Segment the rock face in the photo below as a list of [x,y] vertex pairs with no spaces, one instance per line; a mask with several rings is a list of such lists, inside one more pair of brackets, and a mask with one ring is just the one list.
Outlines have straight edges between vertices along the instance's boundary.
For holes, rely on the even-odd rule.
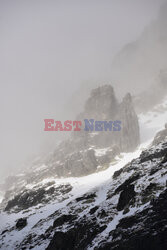
[[[84,245],[83,249],[87,249],[90,247],[95,250],[119,250],[134,249],[141,250],[151,249],[155,250],[159,249],[161,250],[166,249],[167,245],[166,233],[167,213],[166,207],[167,199],[166,179],[167,171],[166,172],[167,165],[166,163],[167,143],[165,139],[163,143],[158,143],[151,148],[143,152],[139,158],[133,161],[115,174],[113,180],[113,182],[109,189],[106,203],[102,202],[102,204],[91,208],[87,214],[82,220],[82,224],[78,219],[72,222],[73,227],[70,229],[62,233],[61,231],[56,231],[47,249],[54,250],[54,246],[58,246],[58,249],[80,249],[80,243]],[[78,221],[81,223],[81,229],[83,222],[86,228],[87,226],[87,231],[82,230],[82,238],[79,237],[79,230],[77,226]],[[111,221],[115,225],[114,219],[117,215],[119,219],[115,229]],[[152,169],[156,167],[157,171],[152,176]],[[69,244],[67,247],[65,239],[68,240]],[[145,204],[146,204],[143,209],[139,208]],[[95,225],[97,220],[100,226]],[[116,188],[113,192],[112,190],[116,184]],[[109,227],[106,233],[106,225]],[[126,178],[127,174],[131,177]],[[97,229],[102,230],[102,232],[98,231]],[[118,199],[115,198],[119,194]],[[123,216],[119,216],[121,212]],[[94,221],[93,225],[90,223]],[[110,227],[114,229],[109,230]],[[91,228],[91,235],[89,232]],[[150,174],[152,177],[150,180]]]
[[[117,100],[113,88],[109,85],[105,85],[93,90],[85,105],[84,111],[77,116],[77,120],[81,120],[83,125],[81,132],[73,132],[69,140],[60,144],[58,149],[47,159],[46,164],[50,168],[54,168],[58,176],[80,176],[89,174],[94,172],[97,170],[97,166],[105,167],[121,152],[130,152],[136,149],[139,144],[140,140],[138,119],[133,107],[132,99],[130,94],[126,95],[120,104]],[[84,131],[84,119],[92,119],[95,121],[121,121],[121,131],[113,131],[106,130],[108,131]],[[103,148],[103,153],[99,152]]]
[[167,202],[167,189],[161,193],[159,197],[154,201],[151,204],[150,208],[147,208],[133,216],[127,217],[121,220],[114,231],[110,233],[110,237],[112,237],[112,243],[102,244],[101,247],[94,249],[109,250],[111,249],[116,250],[124,250],[128,249],[145,250],[149,249],[154,250],[161,250],[166,249],[167,245],[167,239],[166,237],[167,233],[167,229],[165,225],[167,224],[167,208],[166,210]]
[[[17,213],[13,216],[8,214],[6,218],[11,218],[10,224],[7,222],[0,233],[0,249],[37,249],[41,250],[45,249],[72,250],[84,249],[105,250],[122,250],[131,249],[144,250],[148,249],[159,250],[167,249],[166,229],[167,221],[167,212],[166,208],[167,204],[167,140],[166,136],[161,142],[158,142],[142,152],[139,157],[126,165],[121,169],[117,170],[113,176],[106,182],[89,189],[85,192],[76,194],[73,190],[69,191],[67,200],[60,200],[57,204],[54,199],[53,204],[45,204],[43,208],[33,207],[28,211],[23,208],[22,213],[24,213],[27,219],[28,227],[20,218],[20,212],[18,215],[18,220],[16,220]],[[51,183],[45,187],[46,192],[55,184]],[[15,224],[19,222],[22,229],[18,230]],[[66,189],[63,193],[61,188],[61,197],[66,195]],[[18,233],[18,237],[12,237],[14,236]]]
[[[72,186],[69,184],[64,185],[60,185],[56,187],[55,182],[51,183],[49,183],[41,187],[35,186],[30,190],[24,189],[23,190],[18,192],[18,194],[13,197],[14,198],[8,200],[8,197],[4,210],[6,211],[10,211],[19,212],[41,204],[42,205],[47,204],[53,200],[59,199],[63,194],[63,198],[66,199],[66,194],[68,198],[68,193],[72,190]],[[12,193],[11,191],[11,195],[12,197]]]
[[87,101],[85,105],[85,109],[83,113],[85,117],[97,119],[95,120],[105,120],[110,118],[110,119],[116,116],[118,109],[118,102],[115,95],[114,90],[111,85],[105,85],[103,86],[92,90],[91,94]]
[[[65,177],[74,176],[72,177],[84,176],[107,168],[112,161],[122,152],[130,152],[134,151],[140,142],[138,118],[134,110],[131,95],[127,94],[123,99],[121,103],[118,102],[113,89],[111,85],[104,85],[92,91],[87,101],[86,100],[84,111],[77,116],[76,120],[81,120],[83,125],[81,132],[72,132],[70,138],[62,142],[56,149],[56,150],[43,160],[43,164],[47,167],[41,168],[41,161],[35,165],[40,168],[29,171],[22,177],[14,178],[12,182],[19,183],[24,180],[26,183],[33,182],[35,183],[41,181],[47,177]],[[121,121],[121,131],[110,131],[109,130],[105,131],[84,131],[84,119],[93,119],[96,121]]]
[[[87,222],[86,224],[85,220],[83,220],[79,222],[81,223],[76,223],[74,228],[65,233],[58,231],[55,232],[53,238],[50,243],[46,250],[56,250],[54,249],[61,250],[72,250],[83,249],[87,249],[87,247],[91,242],[95,236],[102,232],[106,227],[106,226],[99,227],[95,222]],[[84,239],[83,235],[87,235],[86,236]]]
[[134,199],[135,196],[134,185],[130,185],[126,187],[120,194],[119,201],[118,200],[117,210],[120,211],[124,209],[130,202],[133,198]]
[[[41,167],[41,162],[23,174],[9,179],[12,189],[8,188],[11,191],[6,192],[5,201],[3,204],[5,211],[12,211],[13,209],[18,212],[23,209],[27,209],[40,203],[43,205],[50,201],[59,197],[62,191],[63,192],[67,193],[71,191],[71,186],[64,186],[56,187],[54,183],[48,186],[38,187],[37,183],[38,183],[47,178],[65,177],[74,176],[72,177],[84,176],[107,168],[112,161],[122,152],[129,152],[135,150],[139,143],[139,130],[138,119],[133,107],[132,99],[130,94],[127,94],[124,98],[121,103],[118,102],[113,89],[111,85],[104,85],[92,91],[85,105],[84,111],[78,115],[77,120],[82,120],[84,125],[84,119],[93,119],[96,121],[121,121],[121,131],[103,131],[84,131],[84,128],[79,132],[72,132],[71,137],[67,140],[63,141],[55,151],[43,160],[43,164]],[[33,184],[33,190],[26,189],[25,186],[29,184]]]
[[121,103],[118,103],[113,89],[111,85],[106,85],[96,89],[92,91],[91,96],[87,101],[85,105],[85,109],[83,113],[82,113],[76,118],[83,120],[84,118],[97,120],[98,121],[114,121],[118,120],[122,122],[121,131],[115,132],[107,131],[94,133],[90,133],[86,134],[87,144],[90,147],[97,147],[102,148],[107,147],[111,147],[115,145],[119,148],[120,151],[126,152],[133,151],[138,145],[140,141],[138,119],[133,107],[132,99],[130,94],[126,95]]
[[[166,208],[167,204],[167,190],[165,190],[153,203],[150,207],[145,209],[141,212],[137,213],[136,215],[127,217],[121,220],[114,231],[110,232],[109,236],[113,241],[106,243],[104,242],[98,247],[93,248],[96,250],[126,250],[128,249],[145,250],[149,249],[154,250],[162,250],[166,249],[167,244],[166,233],[167,235],[167,230],[165,226],[167,222],[167,212]],[[90,244],[92,239],[100,232],[105,230],[106,226],[98,227],[95,223],[94,225],[88,224],[87,225],[85,221],[84,229],[82,225],[78,228],[76,227],[72,229],[65,233],[60,231],[56,231],[49,245],[46,249],[48,250],[61,249],[67,249],[71,250],[76,249],[87,249],[88,245]],[[91,235],[89,231],[91,227]],[[83,230],[87,228],[87,231]]]
[[130,94],[127,94],[123,100],[123,101],[120,106],[120,118],[121,116],[123,126],[122,129],[120,137],[121,142],[121,146],[122,150],[127,152],[129,151],[133,151],[140,142],[139,128],[138,119],[133,107],[132,99]]

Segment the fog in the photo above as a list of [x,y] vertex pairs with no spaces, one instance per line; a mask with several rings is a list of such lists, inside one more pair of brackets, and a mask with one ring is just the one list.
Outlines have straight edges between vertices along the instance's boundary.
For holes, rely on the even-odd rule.
[[[165,1],[155,0],[87,0],[79,1],[24,0],[20,1],[14,0],[0,0],[0,91],[0,113],[1,117],[0,134],[0,171],[1,181],[3,177],[13,172],[29,160],[37,155],[46,153],[52,150],[59,140],[59,134],[55,133],[44,132],[44,118],[52,118],[58,120],[64,119],[65,120],[70,119],[75,114],[76,110],[73,105],[69,105],[73,99],[76,107],[82,108],[81,90],[88,90],[99,84],[107,83],[111,83],[112,79],[111,69],[113,59],[125,44],[129,43],[138,39],[145,27],[157,18],[161,4]],[[122,89],[122,82],[119,86],[115,81],[114,84],[118,92]],[[126,88],[128,92],[128,84]]]

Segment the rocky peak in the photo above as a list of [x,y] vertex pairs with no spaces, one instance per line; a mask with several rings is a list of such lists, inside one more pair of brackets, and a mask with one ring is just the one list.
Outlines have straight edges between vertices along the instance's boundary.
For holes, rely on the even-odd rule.
[[120,137],[121,143],[121,147],[123,151],[130,151],[134,150],[139,143],[140,141],[140,136],[139,129],[138,118],[135,111],[133,106],[132,97],[130,93],[128,93],[123,99],[122,103],[120,105],[119,110],[119,114],[118,114],[122,122],[122,129]]
[[132,102],[132,97],[130,93],[127,93],[123,99],[123,102],[121,103],[127,104],[131,104]]
[[[75,177],[88,175],[104,169],[108,168],[109,166],[121,152],[130,152],[136,149],[139,144],[139,130],[138,119],[133,107],[132,99],[130,94],[126,95],[121,103],[118,102],[112,86],[108,85],[104,85],[95,89],[91,92],[90,96],[86,102],[84,111],[76,119],[82,121],[83,126],[80,132],[73,132],[69,138],[61,143],[56,149],[43,160],[44,168],[40,168],[41,162],[36,171],[34,166],[34,171],[27,171],[26,175],[18,179],[15,183],[20,183],[24,177],[27,183],[29,181],[37,183],[47,177],[66,177],[71,176]],[[93,119],[96,121],[102,121],[102,123],[111,121],[111,131],[108,129],[101,131],[84,131],[84,119]],[[121,131],[114,131],[114,121],[121,121]]]
[[92,90],[90,96],[86,102],[84,111],[84,115],[90,117],[94,118],[96,117],[100,119],[102,118],[107,119],[110,117],[111,118],[114,114],[114,117],[116,113],[118,108],[118,102],[115,95],[113,87],[110,85],[104,85]]
[[[118,102],[113,89],[112,85],[104,85],[92,90],[90,95],[85,104],[84,111],[77,116],[77,120],[81,120],[83,125],[82,129],[79,133],[73,132],[68,142],[67,141],[63,142],[46,164],[51,167],[55,166],[55,172],[60,176],[81,176],[90,174],[105,168],[122,152],[129,152],[135,150],[140,141],[138,118],[133,107],[132,97],[129,93],[124,97],[121,103]],[[96,121],[108,122],[111,121],[112,125],[112,130],[94,131],[84,131],[84,119],[92,119]],[[121,131],[114,131],[114,121],[121,121]],[[62,164],[55,164],[58,160]]]

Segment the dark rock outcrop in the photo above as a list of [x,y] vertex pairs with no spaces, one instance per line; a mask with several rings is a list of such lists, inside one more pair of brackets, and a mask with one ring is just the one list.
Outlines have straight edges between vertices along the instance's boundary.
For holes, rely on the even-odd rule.
[[166,229],[167,221],[167,188],[153,203],[151,207],[147,208],[133,216],[127,217],[121,220],[117,226],[115,230],[110,233],[110,237],[113,239],[111,243],[103,244],[103,242],[99,248],[95,248],[101,250],[111,250],[109,249],[118,250],[125,250],[129,249],[144,250],[149,250],[147,249],[156,250],[163,250],[167,248],[167,227]]
[[77,198],[76,199],[77,202],[82,201],[94,200],[96,196],[96,194],[95,193],[91,193]]
[[53,225],[53,229],[54,228],[61,226],[66,223],[67,223],[67,222],[72,224],[72,221],[76,219],[78,217],[74,215],[63,215],[59,217],[54,221]]
[[89,221],[82,219],[74,225],[74,227],[66,232],[56,231],[50,243],[46,249],[47,250],[71,250],[86,249],[89,244],[91,243],[95,236],[99,234],[101,232],[107,227],[105,226],[100,226],[94,221]]
[[31,207],[35,206],[39,204],[46,204],[50,201],[54,199],[56,199],[56,197],[67,194],[72,190],[72,186],[68,184],[64,185],[61,185],[57,187],[52,186],[48,190],[47,185],[42,188],[37,188],[33,190],[26,190],[26,189],[16,195],[6,203],[5,211],[9,211],[14,210],[18,212],[22,210],[27,209]]
[[19,230],[23,229],[26,225],[27,227],[27,218],[22,218],[18,219],[18,220],[16,224],[16,228]]
[[120,195],[117,207],[118,211],[120,211],[124,209],[128,204],[129,206],[130,201],[135,198],[135,194],[136,194],[134,190],[134,185],[128,185],[130,186],[126,186],[126,187],[120,194]]
[[137,173],[135,174],[134,174],[126,180],[119,186],[116,188],[115,193],[116,194],[121,191],[123,191],[128,188],[128,186],[138,179],[139,179],[140,175],[141,174]]

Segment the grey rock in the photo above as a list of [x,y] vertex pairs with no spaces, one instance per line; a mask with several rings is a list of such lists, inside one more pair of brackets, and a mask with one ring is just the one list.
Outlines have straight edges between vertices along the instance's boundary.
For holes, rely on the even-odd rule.
[[[77,116],[77,120],[82,120],[82,129],[79,133],[73,132],[68,140],[60,144],[53,155],[48,159],[46,163],[50,168],[54,167],[55,171],[58,176],[83,176],[97,171],[97,167],[98,165],[102,166],[111,162],[118,155],[122,152],[130,152],[136,149],[140,142],[138,118],[133,107],[132,97],[129,93],[126,95],[121,103],[118,102],[113,89],[111,85],[104,85],[93,90],[85,105],[84,111]],[[121,121],[121,131],[113,131],[113,126],[111,131],[84,131],[84,119],[94,119],[94,121]],[[94,149],[100,149],[103,148],[107,148],[103,156],[96,156]],[[56,164],[57,160],[61,162],[61,164]]]

